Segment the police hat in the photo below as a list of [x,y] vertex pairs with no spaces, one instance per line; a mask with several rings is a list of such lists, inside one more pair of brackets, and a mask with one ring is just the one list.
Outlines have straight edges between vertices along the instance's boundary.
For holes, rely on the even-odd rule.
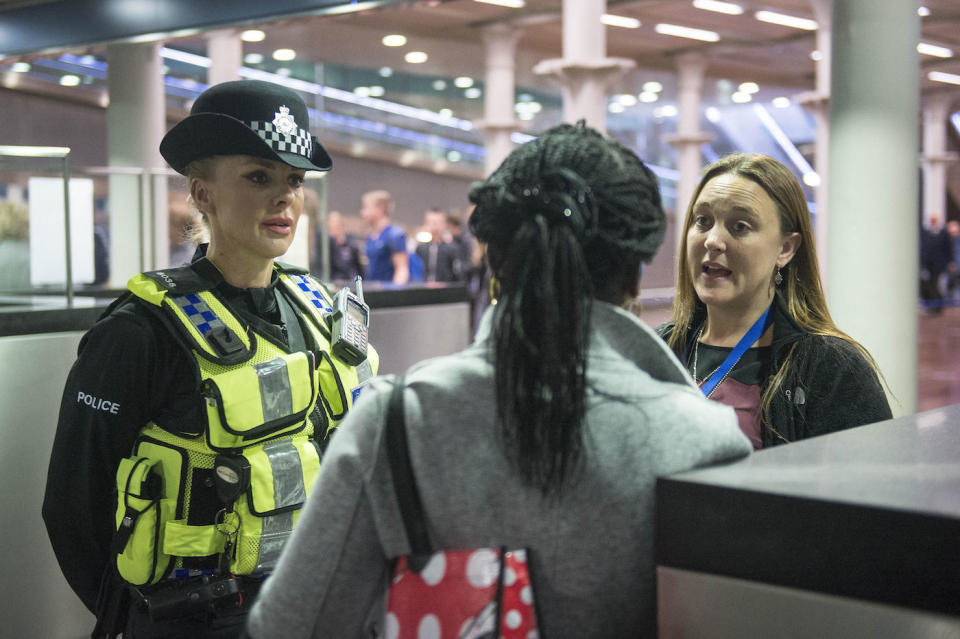
[[160,153],[175,171],[182,173],[192,161],[215,155],[247,155],[280,161],[294,167],[308,170],[327,171],[332,167],[332,160],[317,138],[306,129],[309,124],[307,108],[302,98],[294,91],[272,83],[254,80],[243,80],[222,83],[210,87],[195,100],[190,115],[167,132],[160,144]]

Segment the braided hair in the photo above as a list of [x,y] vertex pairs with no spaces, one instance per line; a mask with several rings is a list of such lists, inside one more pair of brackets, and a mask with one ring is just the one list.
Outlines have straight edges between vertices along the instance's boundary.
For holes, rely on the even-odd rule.
[[663,239],[665,223],[656,177],[631,150],[582,124],[558,125],[537,139],[517,148],[485,182],[474,185],[469,197],[476,207],[469,224],[477,239],[487,244],[490,265],[500,284],[500,296],[494,310],[492,338],[498,418],[507,456],[525,481],[547,494],[558,492],[582,458],[582,428],[586,406],[586,372],[592,302],[594,297],[620,305],[637,276],[641,261],[650,261]]

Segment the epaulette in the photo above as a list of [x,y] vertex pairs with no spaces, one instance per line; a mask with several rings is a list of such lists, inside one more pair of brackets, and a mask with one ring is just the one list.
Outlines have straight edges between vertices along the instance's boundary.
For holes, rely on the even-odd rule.
[[181,266],[142,273],[144,276],[154,281],[163,289],[173,294],[182,295],[208,290],[212,287],[211,282],[199,274],[191,266]]

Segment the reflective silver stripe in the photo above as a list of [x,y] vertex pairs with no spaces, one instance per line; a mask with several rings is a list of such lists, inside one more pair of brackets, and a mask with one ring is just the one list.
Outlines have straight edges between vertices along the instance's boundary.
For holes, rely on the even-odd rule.
[[293,412],[292,394],[286,362],[282,359],[279,358],[253,366],[258,376],[263,417],[265,422],[288,416]]
[[[263,449],[267,456],[273,474],[275,509],[302,504],[306,499],[302,468],[299,452],[289,439],[266,444]],[[293,529],[293,510],[287,512],[265,517],[262,521],[262,530],[256,572],[271,570],[276,564],[283,548]]]
[[371,378],[373,374],[371,365],[369,359],[365,359],[362,363],[356,366],[356,370],[358,377],[358,383],[361,384]]

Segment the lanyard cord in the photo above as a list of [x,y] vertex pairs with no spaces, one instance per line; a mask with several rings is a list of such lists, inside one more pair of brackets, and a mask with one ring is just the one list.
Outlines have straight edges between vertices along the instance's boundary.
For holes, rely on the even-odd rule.
[[[709,397],[715,389],[726,377],[748,349],[756,343],[774,321],[772,312],[773,304],[771,304],[744,335],[719,367],[706,379],[701,387],[701,391],[705,397]],[[698,341],[703,329],[702,323],[695,334],[691,345]],[[689,354],[690,348],[689,344],[684,354]],[[688,355],[685,360],[689,359]]]

